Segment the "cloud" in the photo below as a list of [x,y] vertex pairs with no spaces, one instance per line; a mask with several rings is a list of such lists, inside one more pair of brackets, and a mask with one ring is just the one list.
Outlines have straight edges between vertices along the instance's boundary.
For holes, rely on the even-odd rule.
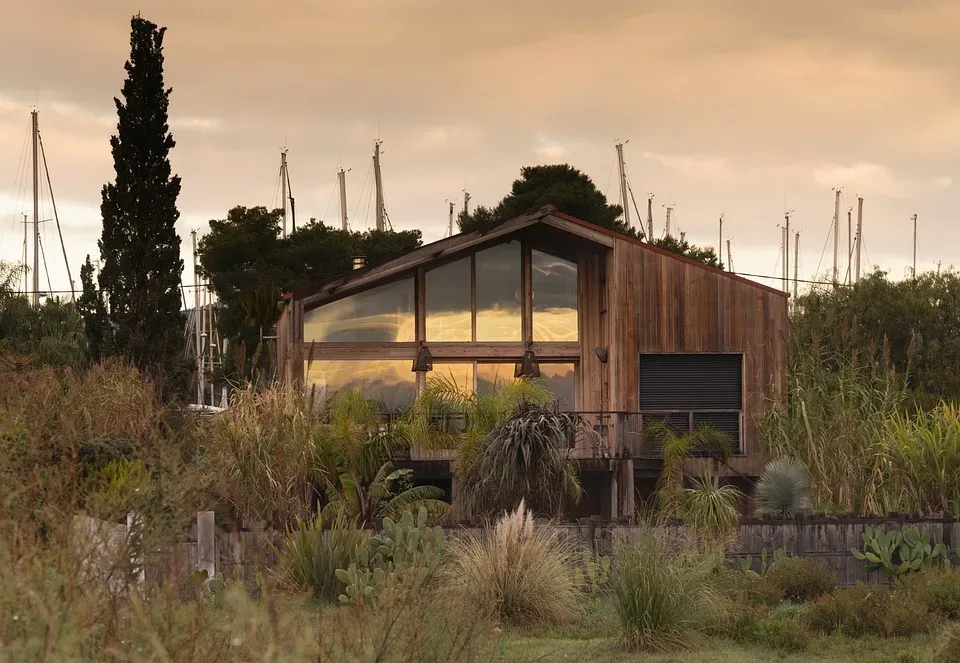
[[813,173],[813,179],[819,184],[825,187],[831,187],[838,186],[846,188],[849,192],[866,192],[886,198],[899,199],[908,198],[916,192],[917,183],[909,179],[899,179],[893,176],[887,168],[879,164],[867,163],[857,163],[849,166],[833,165],[827,165],[816,168]]
[[223,127],[223,119],[215,117],[183,116],[171,115],[169,123],[172,130],[185,131],[194,131],[202,133],[213,133],[221,131]]
[[657,162],[679,175],[692,178],[720,179],[732,176],[732,171],[726,160],[719,157],[703,156],[660,154],[646,152],[642,155],[647,159]]
[[942,189],[948,190],[952,188],[953,184],[953,179],[948,176],[939,176],[933,178],[933,183]]

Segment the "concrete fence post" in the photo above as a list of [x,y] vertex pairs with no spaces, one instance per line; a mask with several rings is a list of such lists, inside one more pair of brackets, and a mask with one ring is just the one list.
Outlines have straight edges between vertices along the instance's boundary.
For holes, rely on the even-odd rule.
[[214,518],[214,511],[203,511],[197,513],[197,549],[198,555],[197,566],[198,570],[203,570],[207,571],[208,578],[213,578],[216,572]]

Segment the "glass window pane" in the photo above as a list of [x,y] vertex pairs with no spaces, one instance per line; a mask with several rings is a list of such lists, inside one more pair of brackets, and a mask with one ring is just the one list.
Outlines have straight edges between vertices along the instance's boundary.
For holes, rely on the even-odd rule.
[[559,363],[540,363],[541,381],[546,388],[553,393],[560,409],[566,411],[573,411],[576,406],[575,364],[569,363],[565,364]]
[[374,360],[329,360],[305,362],[305,382],[307,390],[314,386],[318,396],[329,396],[338,390],[346,388],[360,389],[367,397],[380,402],[385,410],[392,411],[407,409],[416,398],[416,376],[411,370],[411,360]]
[[434,370],[427,374],[428,385],[431,381],[438,381],[451,382],[456,386],[458,390],[464,393],[471,394],[474,392],[474,365],[472,362],[466,363],[440,363],[434,362]]
[[515,361],[510,363],[478,363],[476,370],[477,392],[480,394],[491,394],[498,388],[502,388],[508,385],[514,381],[515,368],[516,366]]
[[413,279],[404,279],[367,290],[321,306],[304,313],[304,342],[413,342],[415,338],[415,303]]
[[534,249],[532,254],[533,335],[534,341],[553,342],[578,341],[578,314],[577,267],[576,263]]
[[476,294],[477,310],[476,314],[477,342],[495,341],[522,341],[521,310],[521,256],[520,243],[516,240],[477,252],[475,256],[476,264]]
[[472,341],[471,294],[471,261],[468,257],[426,272],[425,277],[426,323],[426,341],[463,342]]

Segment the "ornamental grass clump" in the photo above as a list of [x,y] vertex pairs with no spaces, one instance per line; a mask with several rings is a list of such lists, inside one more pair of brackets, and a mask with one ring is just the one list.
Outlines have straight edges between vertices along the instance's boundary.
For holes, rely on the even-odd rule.
[[448,571],[448,582],[452,590],[484,614],[489,614],[499,621],[524,626],[540,623],[560,624],[572,621],[576,616],[583,595],[577,572],[578,557],[574,546],[557,527],[549,524],[535,524],[533,516],[522,501],[516,511],[503,515],[492,529],[479,536],[453,541],[450,547],[451,565]]
[[722,566],[722,554],[702,548],[672,529],[643,525],[635,532],[620,539],[616,544],[611,581],[613,602],[621,626],[620,641],[625,648],[633,650],[663,651],[688,646],[699,633],[708,632],[724,620],[722,613],[730,607],[713,585]]

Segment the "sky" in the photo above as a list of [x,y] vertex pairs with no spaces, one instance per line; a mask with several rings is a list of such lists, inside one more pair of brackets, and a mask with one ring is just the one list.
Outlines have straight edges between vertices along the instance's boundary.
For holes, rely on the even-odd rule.
[[[76,282],[83,257],[98,254],[100,190],[114,176],[109,145],[129,44],[129,19],[136,12],[167,28],[165,51],[172,131],[177,142],[170,160],[183,181],[179,204],[185,284],[193,283],[190,230],[202,234],[233,205],[278,206],[279,151],[286,146],[299,221],[312,217],[338,224],[337,168],[347,171],[348,213],[354,230],[373,225],[371,158],[375,138],[381,138],[385,202],[394,229],[421,228],[425,242],[441,238],[446,230],[448,199],[460,203],[465,189],[474,204],[496,204],[525,165],[568,162],[586,172],[613,203],[619,200],[614,144],[622,140],[631,186],[642,211],[653,192],[655,232],[663,234],[665,205],[674,206],[674,226],[696,244],[717,245],[721,212],[736,272],[779,277],[781,230],[785,211],[800,234],[799,278],[812,279],[832,268],[833,188],[841,187],[841,274],[846,272],[846,211],[864,196],[863,266],[878,265],[902,279],[913,259],[912,214],[918,214],[918,271],[960,262],[960,226],[953,221],[958,204],[960,153],[960,4],[952,0],[671,0],[526,0],[522,1],[358,0],[343,2],[240,0],[5,0],[0,18],[0,259],[20,260],[23,241],[22,215],[32,205],[26,147],[32,109],[36,106],[69,264]],[[53,290],[69,288],[54,223],[44,223],[42,234]],[[42,219],[53,217],[45,191]]]

